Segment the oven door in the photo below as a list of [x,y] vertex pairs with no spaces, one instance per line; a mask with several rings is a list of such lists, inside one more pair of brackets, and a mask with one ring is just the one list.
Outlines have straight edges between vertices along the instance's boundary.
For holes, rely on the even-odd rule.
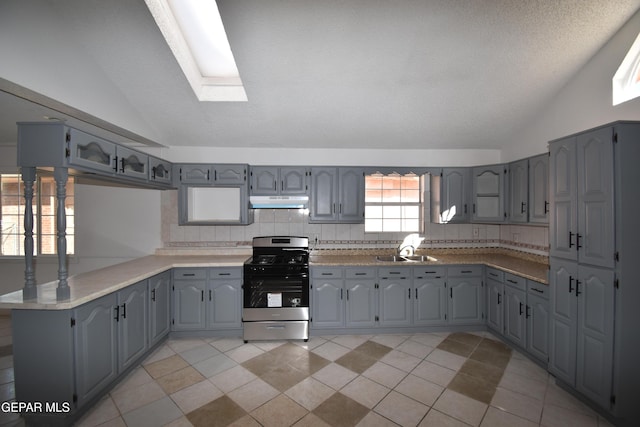
[[309,320],[309,281],[307,274],[298,277],[246,276],[243,287],[244,295],[243,313],[242,317],[244,322],[267,321]]
[[309,280],[307,274],[296,277],[286,276],[251,276],[245,277],[243,288],[244,294],[244,308],[286,308],[309,307]]

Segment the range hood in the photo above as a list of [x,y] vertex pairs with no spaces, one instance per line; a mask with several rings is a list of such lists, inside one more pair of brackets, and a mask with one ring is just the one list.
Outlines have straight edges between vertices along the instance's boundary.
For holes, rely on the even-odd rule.
[[250,196],[250,204],[252,209],[292,209],[307,208],[308,206],[309,196]]

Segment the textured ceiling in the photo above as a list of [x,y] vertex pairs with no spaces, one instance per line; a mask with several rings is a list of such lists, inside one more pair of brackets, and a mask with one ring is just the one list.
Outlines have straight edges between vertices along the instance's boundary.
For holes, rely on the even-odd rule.
[[[217,0],[249,101],[245,103],[202,103],[198,102],[142,0],[42,0],[57,12],[47,24],[63,30],[77,44],[76,59],[94,62],[102,72],[86,78],[105,80],[117,93],[119,102],[135,113],[140,126],[133,127],[95,109],[89,113],[166,146],[357,148],[501,148],[517,130],[523,127],[615,33],[640,7],[640,0],[554,0],[546,1],[486,0],[397,1],[385,0]],[[1,133],[10,124],[30,117],[14,117],[17,107],[1,108],[10,102],[5,95],[0,97]],[[70,81],[59,83],[80,96],[83,88]],[[80,102],[69,106],[83,109]]]

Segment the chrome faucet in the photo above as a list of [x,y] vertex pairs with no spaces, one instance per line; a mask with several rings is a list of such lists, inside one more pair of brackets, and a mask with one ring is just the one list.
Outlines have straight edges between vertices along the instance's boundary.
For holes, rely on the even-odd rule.
[[[397,251],[397,255],[400,256],[414,256],[415,252],[415,247],[411,245],[406,245],[402,246],[402,245],[398,247]],[[403,253],[406,249],[408,253],[403,254]]]

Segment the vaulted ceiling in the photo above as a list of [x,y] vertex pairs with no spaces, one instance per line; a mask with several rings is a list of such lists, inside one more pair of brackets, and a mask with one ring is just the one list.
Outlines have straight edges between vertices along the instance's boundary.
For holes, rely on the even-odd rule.
[[[97,120],[98,126],[118,128],[127,138],[169,146],[342,148],[501,148],[517,130],[531,120],[640,7],[640,0],[467,0],[396,0],[218,0],[219,8],[249,102],[198,102],[146,6],[143,0],[4,0],[0,5],[0,78],[0,142],[15,140],[15,121],[41,120],[44,115],[66,118],[71,122]],[[28,90],[23,98],[15,97],[22,87]],[[50,61],[57,55],[62,59],[58,64]],[[15,82],[19,89],[7,90]]]

